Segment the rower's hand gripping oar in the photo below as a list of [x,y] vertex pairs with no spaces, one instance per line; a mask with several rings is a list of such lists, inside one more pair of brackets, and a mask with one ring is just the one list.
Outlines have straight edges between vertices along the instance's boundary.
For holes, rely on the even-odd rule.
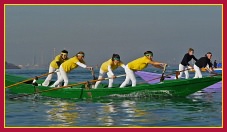
[[4,88],[9,88],[15,86],[26,82],[30,81],[34,80],[33,81],[38,79],[39,78],[46,76],[50,74],[56,73],[54,72],[49,72],[51,73],[46,73],[39,76],[34,77],[36,78],[31,78],[17,83],[7,86]]
[[160,82],[163,82],[165,78],[164,75],[164,74],[166,70],[167,64],[165,64],[164,67],[161,78],[160,77]]
[[[95,76],[94,68],[92,68],[91,71],[93,79],[93,80],[97,80],[97,78]],[[95,82],[92,82],[92,88],[96,87],[95,86]]]
[[175,76],[176,74],[175,78],[176,76],[176,79],[180,79],[177,77],[181,74],[179,73],[182,72],[189,70],[194,69],[193,67],[190,67],[183,70],[179,71],[178,72],[177,70]]
[[205,69],[207,69],[205,70],[211,74],[214,74],[212,75],[210,76],[218,76],[223,74],[216,73],[214,70],[210,70],[210,69],[206,67]]
[[[53,91],[65,88],[67,88],[80,85],[83,84],[87,84],[88,82],[92,82],[90,83],[100,81],[111,79],[113,78],[101,78],[103,79],[92,80],[78,83],[69,85],[67,86],[57,87],[46,90],[40,91],[34,92],[36,93],[26,94],[20,95],[15,97],[11,97],[10,99],[14,99],[18,98],[32,95],[37,94],[41,94],[41,93]],[[126,76],[125,74],[121,75],[116,76],[116,78]]]
[[36,76],[33,81],[32,84],[32,85],[37,86],[38,86],[38,83],[36,82],[38,79],[38,77]]

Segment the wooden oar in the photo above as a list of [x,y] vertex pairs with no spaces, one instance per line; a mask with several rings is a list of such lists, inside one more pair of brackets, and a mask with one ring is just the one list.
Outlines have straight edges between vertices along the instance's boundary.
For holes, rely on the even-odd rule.
[[211,74],[220,75],[217,73],[213,71],[215,70],[212,71],[208,68],[207,67],[204,69],[207,69],[205,70]]
[[[94,81],[95,79],[96,81],[97,77],[96,79],[93,67],[91,73]],[[95,86],[95,82],[92,83],[92,88],[96,87]]]
[[214,74],[210,76],[212,77],[213,76],[218,76],[223,74],[220,74],[213,71],[210,71],[207,67],[206,69],[210,74]]
[[56,73],[54,72],[49,72],[51,73],[46,73],[39,76],[37,76],[33,78],[28,79],[14,84],[7,86],[4,88],[8,88],[21,84],[32,80],[46,76],[50,74]]
[[210,69],[206,67],[207,68],[205,68],[208,73],[209,71],[209,74],[215,74],[210,76],[212,77],[213,76],[218,76],[223,74],[220,74],[210,70]]
[[[180,72],[185,72],[183,71],[189,70],[189,68],[181,71],[179,71],[173,72],[169,74],[164,75],[163,73],[163,76],[164,78],[169,76],[175,74],[178,76]],[[162,76],[160,77],[154,78],[150,80],[146,81],[147,82],[148,82],[158,79],[162,78]],[[163,69],[163,71],[164,71],[164,70]],[[142,83],[141,82],[141,84],[142,84]]]
[[167,65],[165,65],[163,70],[161,78],[160,77],[160,82],[163,82],[165,77],[164,78],[164,74],[166,70]]
[[[41,93],[53,91],[65,88],[67,88],[80,85],[82,84],[86,84],[90,82],[95,82],[105,80],[112,79],[110,78],[104,78],[100,79],[87,81],[82,82],[78,83],[65,86],[52,88],[47,90],[39,91],[34,93],[21,95],[19,96],[13,97],[9,99],[13,99],[22,97],[29,96],[34,94],[38,94],[36,93],[40,94]],[[116,76],[116,78],[124,76],[127,76],[125,74],[123,75]]]
[[[176,75],[176,79],[178,79],[178,75],[180,75],[180,72],[183,72],[191,69],[195,69],[193,68],[187,68],[181,71],[176,71],[175,73]],[[174,73],[173,72],[173,74],[174,74]]]

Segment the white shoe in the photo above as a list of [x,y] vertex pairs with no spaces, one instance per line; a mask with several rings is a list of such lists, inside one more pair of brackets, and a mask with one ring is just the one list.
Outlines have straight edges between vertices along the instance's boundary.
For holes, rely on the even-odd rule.
[[53,88],[55,87],[57,87],[53,85],[49,86]]

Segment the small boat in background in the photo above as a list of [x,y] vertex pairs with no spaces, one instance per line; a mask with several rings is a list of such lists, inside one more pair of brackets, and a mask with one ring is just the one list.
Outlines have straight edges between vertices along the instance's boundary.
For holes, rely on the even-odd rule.
[[222,63],[218,63],[216,67],[212,68],[215,70],[213,71],[219,74],[222,74]]
[[222,68],[214,68],[214,72],[219,73],[217,74],[222,74]]

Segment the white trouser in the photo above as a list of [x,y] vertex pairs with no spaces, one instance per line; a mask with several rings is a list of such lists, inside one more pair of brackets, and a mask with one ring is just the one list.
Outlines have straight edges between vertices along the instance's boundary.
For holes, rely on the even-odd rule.
[[195,75],[194,79],[195,78],[202,78],[202,74],[200,68],[198,66],[194,65]]
[[127,64],[125,68],[126,77],[125,81],[121,84],[120,88],[124,87],[129,83],[130,79],[132,83],[132,87],[136,86],[136,80],[135,76],[134,71],[133,71],[127,67],[129,66]]
[[58,79],[51,87],[55,87],[60,85],[63,81],[64,79],[64,86],[67,86],[69,81],[68,80],[67,74],[62,67],[61,65],[59,69],[60,75],[60,77]]
[[[48,86],[53,76],[53,74],[49,74],[45,80],[42,84],[42,86]],[[53,72],[57,69],[54,68],[50,65],[49,68],[49,73]],[[57,79],[61,78],[60,77],[60,72],[57,72]]]
[[[184,70],[186,71],[184,71],[185,75],[185,79],[188,79],[189,78],[189,74],[188,70],[186,70],[184,69],[188,68],[188,67],[181,64],[179,64],[179,71],[183,71]],[[183,74],[183,72],[180,72],[179,76],[178,74],[178,78],[179,80],[182,76]]]
[[[100,69],[99,74],[98,80],[99,79],[103,78],[103,77],[105,73],[102,69]],[[109,82],[108,87],[111,88],[113,84],[113,79],[109,79]],[[95,87],[93,88],[97,88],[101,81],[97,81],[95,84]],[[113,77],[111,76],[113,75],[109,72],[107,72],[108,79],[109,78]]]

